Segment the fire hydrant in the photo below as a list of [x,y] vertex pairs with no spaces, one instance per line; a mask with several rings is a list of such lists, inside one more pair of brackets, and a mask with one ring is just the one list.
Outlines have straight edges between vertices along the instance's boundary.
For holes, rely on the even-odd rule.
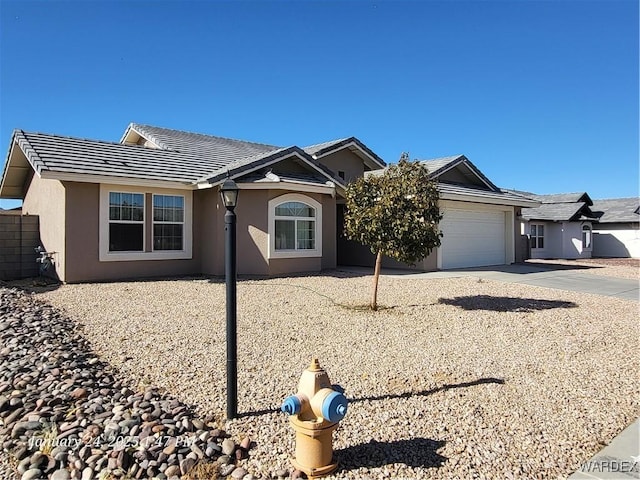
[[314,358],[309,366],[302,374],[299,382],[297,394],[287,397],[281,406],[281,410],[290,415],[290,422],[296,433],[296,442],[295,457],[292,461],[293,466],[306,474],[309,479],[328,475],[337,469],[338,463],[333,459],[332,434],[347,411],[347,399],[341,392],[335,391],[332,387],[327,373],[320,366],[318,359]]

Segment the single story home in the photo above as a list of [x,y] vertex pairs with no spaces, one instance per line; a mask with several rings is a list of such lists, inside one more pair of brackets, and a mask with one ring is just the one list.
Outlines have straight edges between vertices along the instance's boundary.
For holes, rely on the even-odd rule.
[[509,190],[514,194],[540,202],[540,206],[529,208],[524,208],[522,212],[521,233],[529,236],[530,258],[537,259],[546,259],[561,258],[566,259],[591,258],[593,249],[593,225],[598,219],[591,209],[593,202],[586,192],[540,195],[528,192]]
[[[131,123],[118,143],[14,130],[0,184],[0,198],[21,199],[23,215],[39,215],[40,237],[44,248],[52,254],[58,278],[66,283],[191,274],[224,274],[224,210],[218,189],[227,177],[232,178],[240,188],[237,212],[238,274],[277,275],[334,268],[339,264],[357,264],[362,249],[352,249],[341,235],[346,183],[387,165],[383,160],[357,138],[350,137],[305,147],[282,147]],[[444,234],[443,245],[420,265],[424,270],[510,263],[517,257],[517,221],[522,207],[536,206],[538,202],[500,190],[465,157],[461,155],[424,162],[428,169],[439,181],[444,215],[441,227]]]
[[598,222],[593,227],[593,255],[599,257],[640,258],[640,199],[637,197],[626,198],[594,200],[591,209],[598,218]]

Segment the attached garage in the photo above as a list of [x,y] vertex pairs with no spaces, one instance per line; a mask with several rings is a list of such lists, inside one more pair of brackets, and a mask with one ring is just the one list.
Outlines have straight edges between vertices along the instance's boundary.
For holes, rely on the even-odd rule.
[[494,265],[501,265],[507,263],[506,252],[506,212],[491,210],[471,210],[448,208],[443,210],[443,219],[440,224],[443,235],[441,249],[441,269],[447,269]]
[[[443,217],[439,224],[439,228],[443,234],[440,247],[434,249],[428,257],[410,266],[383,257],[382,266],[388,268],[408,268],[427,271],[512,264],[518,259],[526,258],[520,231],[520,213],[522,207],[538,207],[539,202],[502,190],[496,186],[463,155],[420,161],[437,181],[440,196],[439,207]],[[342,215],[339,208],[338,247],[338,264],[372,266],[375,259],[368,248],[347,240],[341,235]],[[366,175],[381,174],[382,171],[364,173]]]

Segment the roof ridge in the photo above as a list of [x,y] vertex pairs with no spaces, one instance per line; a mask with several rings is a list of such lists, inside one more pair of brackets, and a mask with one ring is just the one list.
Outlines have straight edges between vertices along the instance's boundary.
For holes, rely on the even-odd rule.
[[599,201],[597,202],[606,201],[610,201],[629,200],[636,200],[640,203],[640,197],[615,197],[613,198],[593,199],[594,202]]
[[415,159],[414,161],[422,162],[437,161],[447,159],[456,159],[465,156],[464,154],[456,154],[452,155],[447,155],[438,157],[422,159]]
[[284,148],[288,148],[269,144],[239,139],[235,138],[218,136],[205,133],[197,132],[186,130],[181,130],[177,129],[138,123],[132,122],[130,124],[133,128],[137,127],[146,128],[153,128],[165,130],[172,132],[187,134],[192,135],[196,135],[205,137],[232,141],[273,148],[274,150]]
[[23,135],[39,135],[46,136],[63,139],[76,140],[92,142],[104,144],[122,146],[127,147],[144,148],[149,149],[141,145],[133,144],[127,144],[119,142],[113,141],[103,140],[92,138],[80,137],[76,137],[68,135],[55,134],[43,132],[26,131],[19,129],[15,130],[23,133]]
[[582,194],[586,194],[589,192],[583,191],[575,191],[573,192],[563,192],[559,193],[541,194],[537,194],[535,195],[544,196],[563,195],[569,195]]
[[308,149],[325,144],[336,143],[355,138],[354,136],[347,136],[349,137],[344,137],[336,139],[329,140],[308,145],[301,147],[304,151],[304,149]]

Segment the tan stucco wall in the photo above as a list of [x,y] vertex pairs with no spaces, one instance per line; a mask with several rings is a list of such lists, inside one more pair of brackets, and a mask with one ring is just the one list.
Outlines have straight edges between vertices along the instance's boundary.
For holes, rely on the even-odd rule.
[[[199,233],[196,241],[199,251],[199,256],[201,260],[201,273],[208,275],[219,275],[223,274],[224,265],[220,263],[223,258],[224,241],[223,230],[223,221],[224,209],[220,203],[219,198],[219,190],[214,188],[194,191],[193,201],[194,209],[194,229],[197,227]],[[194,230],[194,238],[196,238],[195,232]]]
[[[224,275],[224,208],[217,188],[193,192],[193,255],[191,259],[173,260],[99,261],[100,201],[100,184],[43,180],[35,176],[23,203],[24,214],[40,215],[43,244],[48,251],[56,251],[56,270],[61,280],[69,283],[190,274]],[[237,209],[237,266],[239,274],[270,275],[315,271],[336,267],[336,210],[335,199],[328,195],[304,193],[322,204],[322,239],[323,257],[314,258],[268,259],[268,200],[292,192],[284,190],[242,190]],[[150,218],[150,201],[147,197],[147,217]]]
[[323,249],[323,254],[321,268],[324,269],[331,269],[336,267],[337,263],[337,253],[336,230],[337,226],[336,211],[336,199],[326,195],[322,197],[323,213],[322,241]]
[[337,175],[338,171],[345,171],[345,181],[349,182],[361,177],[364,175],[364,167],[363,160],[347,149],[344,149],[316,160],[330,169]]
[[40,236],[42,244],[46,251],[56,252],[53,258],[57,275],[63,281],[66,275],[65,268],[65,188],[59,180],[43,179],[34,174],[28,187],[23,201],[22,212],[26,215],[38,215],[40,219]]
[[66,193],[66,240],[67,262],[65,276],[63,280],[70,283],[79,282],[193,274],[200,274],[199,239],[197,233],[198,213],[194,212],[193,258],[186,260],[144,260],[99,262],[99,217],[100,185],[90,183],[64,182]]
[[[268,202],[271,197],[269,190],[242,190],[240,194],[236,211],[238,218],[237,230],[238,254],[238,274],[249,274],[266,275],[270,274],[268,258]],[[224,267],[224,258],[221,263]]]
[[[335,215],[335,199],[327,195],[308,193],[303,194],[322,204],[322,242],[323,254],[322,258],[287,258],[269,259],[268,230],[268,203],[271,199],[293,192],[286,190],[254,190],[244,189],[239,192],[238,205],[235,211],[237,216],[237,271],[239,275],[280,275],[291,273],[318,271],[336,266]],[[219,188],[196,192],[194,204],[204,212],[201,230],[202,240],[202,273],[212,275],[224,275],[225,246],[224,225],[225,209],[220,199]]]

